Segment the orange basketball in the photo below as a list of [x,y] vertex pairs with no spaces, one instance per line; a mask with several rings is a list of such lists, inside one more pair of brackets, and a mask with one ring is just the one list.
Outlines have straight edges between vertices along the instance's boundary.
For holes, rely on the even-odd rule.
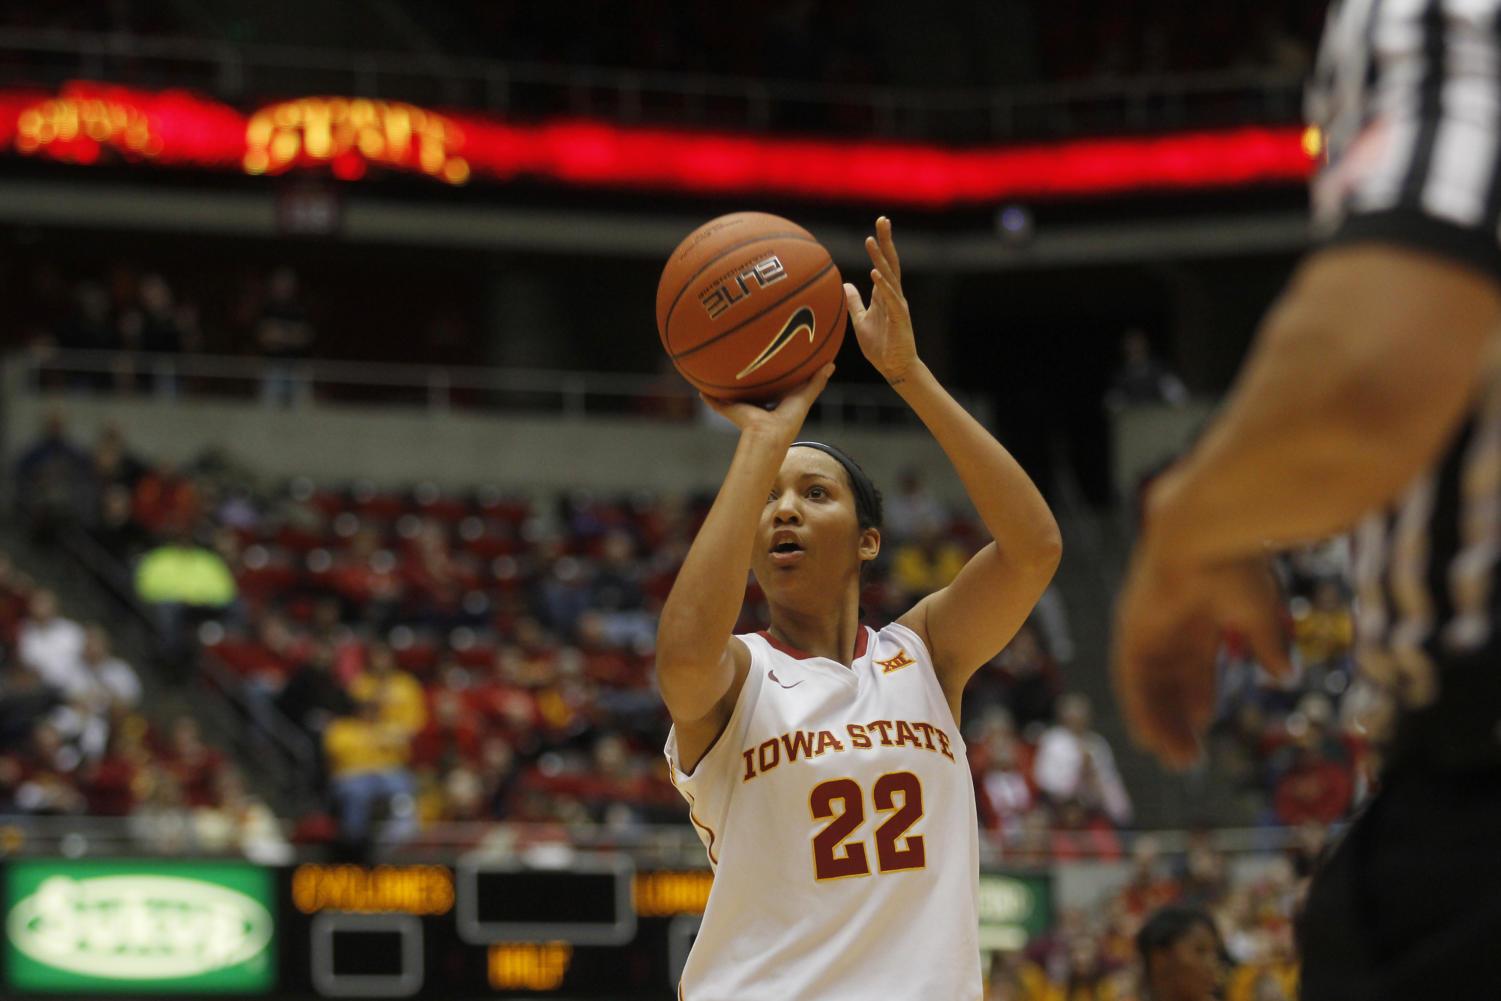
[[658,329],[663,346],[682,376],[709,396],[734,399],[768,400],[803,382],[836,355],[845,334],[846,308],[841,277],[828,252],[808,231],[786,219],[765,213],[743,212],[718,217],[695,230],[673,251],[660,278],[656,305]]

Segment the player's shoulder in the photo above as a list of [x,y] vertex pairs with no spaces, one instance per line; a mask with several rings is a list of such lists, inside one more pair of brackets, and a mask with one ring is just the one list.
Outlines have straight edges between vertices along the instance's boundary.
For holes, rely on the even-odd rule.
[[893,621],[879,628],[871,627],[873,658],[877,663],[890,660],[916,662],[920,662],[931,665],[931,655],[921,636],[910,627],[897,621]]

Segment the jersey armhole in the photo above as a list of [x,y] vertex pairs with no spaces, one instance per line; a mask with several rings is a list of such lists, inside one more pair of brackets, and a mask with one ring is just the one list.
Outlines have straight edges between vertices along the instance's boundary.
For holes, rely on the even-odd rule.
[[963,740],[958,723],[954,718],[946,695],[933,667],[933,659],[931,651],[916,632],[909,627],[893,621],[885,629],[899,629],[905,636],[910,637],[913,644],[924,656],[921,662],[925,669],[923,673],[933,686],[948,723],[952,726],[955,737]]
[[739,636],[745,643],[751,658],[751,664],[740,690],[734,709],[720,732],[700,757],[691,772],[682,769],[677,740],[677,726],[672,726],[666,750],[670,768],[673,773],[674,784],[691,783],[704,773],[705,764],[720,752],[722,746],[728,743],[726,737],[733,730],[737,728],[744,715],[748,697],[747,692],[754,683],[755,693],[759,693],[760,683],[755,671],[757,653],[748,636]]

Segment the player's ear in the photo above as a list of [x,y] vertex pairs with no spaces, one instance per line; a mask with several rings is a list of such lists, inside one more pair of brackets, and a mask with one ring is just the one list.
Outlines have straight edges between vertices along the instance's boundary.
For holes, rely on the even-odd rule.
[[862,530],[859,549],[860,558],[864,562],[875,560],[881,550],[881,537],[879,529],[872,527]]

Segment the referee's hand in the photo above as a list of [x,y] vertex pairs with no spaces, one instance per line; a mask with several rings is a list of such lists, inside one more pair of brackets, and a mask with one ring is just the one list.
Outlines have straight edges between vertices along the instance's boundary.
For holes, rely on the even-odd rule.
[[1187,769],[1201,757],[1201,737],[1214,719],[1216,660],[1224,633],[1232,631],[1243,635],[1257,661],[1276,676],[1284,676],[1292,670],[1287,651],[1287,617],[1278,585],[1267,558],[1257,557],[1208,566],[1173,564],[1146,547],[1136,552],[1116,608],[1112,671],[1117,694],[1134,741],[1173,768]]

